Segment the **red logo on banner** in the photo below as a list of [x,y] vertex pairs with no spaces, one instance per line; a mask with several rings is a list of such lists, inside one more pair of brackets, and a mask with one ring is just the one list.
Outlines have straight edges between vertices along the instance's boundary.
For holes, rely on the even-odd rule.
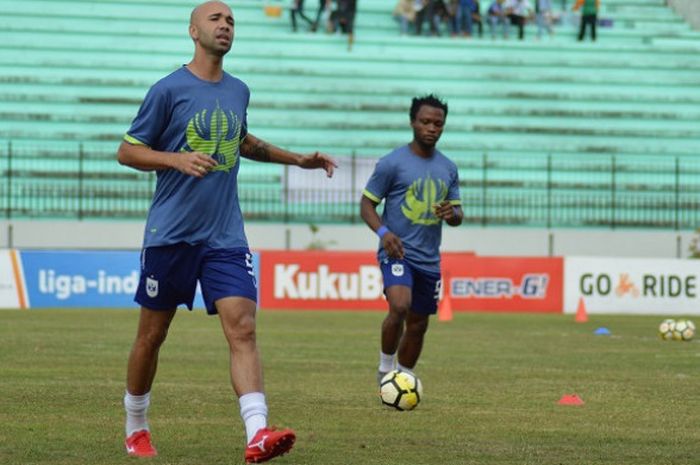
[[635,298],[639,297],[640,293],[637,287],[630,278],[629,273],[621,273],[618,285],[616,287],[615,291],[617,296],[621,297],[625,295],[625,294],[629,294]]
[[447,253],[443,255],[443,270],[449,273],[449,290],[454,310],[521,312],[550,312],[561,313],[563,306],[563,260],[559,258],[480,257],[476,256],[460,256]]
[[386,304],[383,294],[383,285],[382,276],[376,260],[376,254],[369,252],[283,252],[262,252],[261,257],[261,308],[290,308],[338,310],[342,309],[385,310]]

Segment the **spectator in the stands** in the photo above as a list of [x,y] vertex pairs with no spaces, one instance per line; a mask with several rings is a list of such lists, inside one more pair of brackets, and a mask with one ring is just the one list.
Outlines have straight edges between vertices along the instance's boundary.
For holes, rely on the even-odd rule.
[[437,0],[435,4],[434,15],[434,20],[439,33],[442,27],[442,23],[445,23],[447,30],[451,29],[452,17],[449,11],[448,6],[445,2],[447,0]]
[[313,27],[313,22],[310,18],[305,15],[303,11],[304,5],[304,0],[292,0],[291,17],[291,21],[292,31],[295,32],[297,31],[297,15],[302,19],[308,23],[309,27]]
[[537,39],[542,39],[543,31],[547,31],[548,36],[551,37],[554,33],[552,25],[553,17],[551,0],[535,0],[535,7],[537,27]]
[[478,31],[478,36],[483,38],[483,24],[482,20],[480,4],[480,0],[473,0],[474,6],[472,12],[472,19],[473,25]]
[[394,18],[399,22],[401,35],[405,35],[409,33],[409,28],[415,21],[416,17],[415,4],[415,0],[398,0],[398,1],[393,13]]
[[336,0],[336,8],[332,15],[334,18],[334,31],[340,30],[343,34],[347,34],[348,38],[348,49],[351,50],[354,43],[354,23],[356,14],[357,0]]
[[507,40],[509,33],[509,19],[505,7],[505,0],[492,0],[492,1],[487,10],[487,17],[492,38],[495,39],[497,35],[497,31],[500,27],[503,38]]
[[473,13],[475,6],[474,0],[459,0],[457,5],[455,23],[455,33],[460,34],[466,37],[470,37],[472,35],[473,23]]
[[315,32],[321,24],[323,27],[323,29],[327,30],[330,17],[330,13],[332,8],[332,0],[319,0],[319,4],[315,20],[312,26],[311,30]]
[[592,41],[596,41],[596,31],[597,17],[600,6],[600,0],[576,0],[572,10],[576,11],[580,8],[582,14],[579,33],[578,36],[578,41],[583,41],[587,26],[590,25],[591,31],[591,37]]
[[528,0],[507,0],[505,7],[507,13],[511,23],[512,24],[518,27],[518,38],[523,41],[524,38],[525,24],[532,15],[533,8]]
[[416,17],[415,21],[416,27],[416,36],[422,36],[423,24],[426,20],[429,24],[431,35],[440,36],[439,28],[440,20],[438,14],[437,15],[439,7],[438,3],[442,3],[442,0],[417,0],[415,8],[416,12]]
[[460,0],[448,0],[446,7],[447,8],[448,22],[450,34],[453,38],[459,34],[460,30],[458,23],[459,4]]

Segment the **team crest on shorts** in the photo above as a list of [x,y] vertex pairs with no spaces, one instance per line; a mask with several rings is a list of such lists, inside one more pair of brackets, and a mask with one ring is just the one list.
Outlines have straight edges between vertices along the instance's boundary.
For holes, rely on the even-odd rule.
[[159,289],[158,281],[150,277],[146,277],[146,292],[149,297],[154,298],[158,295]]
[[391,268],[392,275],[399,277],[404,275],[404,268],[403,264],[393,264]]

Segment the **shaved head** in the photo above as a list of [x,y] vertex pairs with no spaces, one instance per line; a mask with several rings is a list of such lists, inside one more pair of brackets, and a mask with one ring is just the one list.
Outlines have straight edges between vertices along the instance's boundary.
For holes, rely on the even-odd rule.
[[191,13],[190,20],[190,25],[194,25],[209,13],[217,9],[222,8],[230,13],[231,11],[229,7],[225,3],[215,0],[211,0],[203,3],[194,8]]
[[195,52],[200,53],[209,54],[220,57],[226,54],[230,50],[234,36],[234,20],[232,11],[228,5],[220,1],[209,1],[199,5],[193,9],[190,19],[189,32],[191,37],[195,44]]

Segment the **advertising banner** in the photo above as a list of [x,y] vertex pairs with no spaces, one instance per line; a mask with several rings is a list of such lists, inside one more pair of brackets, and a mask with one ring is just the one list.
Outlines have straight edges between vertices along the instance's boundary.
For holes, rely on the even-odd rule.
[[563,302],[563,258],[493,257],[483,257],[465,254],[450,254],[443,254],[443,291],[449,293],[453,309],[457,311],[471,311],[561,313]]
[[[120,308],[137,306],[133,299],[139,281],[140,251],[21,251],[20,255],[23,268],[29,307],[34,308],[60,307],[105,308]],[[194,303],[194,307],[204,307],[199,288]],[[258,254],[253,253],[253,268],[257,271]]]
[[15,309],[26,308],[26,298],[22,284],[21,273],[21,267],[15,250],[0,250],[0,309]]
[[30,308],[63,307],[132,307],[136,305],[133,301],[139,278],[139,252],[133,251],[20,251],[29,303]]
[[285,251],[265,251],[261,253],[260,274],[260,306],[264,308],[290,309],[339,310],[347,309],[358,310],[386,310],[386,303],[383,296],[382,276],[374,252]]
[[[443,257],[443,295],[449,295],[454,311],[531,312],[575,312],[580,298],[584,299],[588,313],[658,314],[671,316],[700,314],[700,261],[668,259],[635,259],[571,257],[565,258],[482,257],[467,253],[444,253]],[[87,308],[130,308],[138,306],[132,301],[139,277],[139,251],[28,251],[0,250],[0,308],[82,307]],[[382,278],[374,252],[266,251],[253,254],[253,264],[259,284],[259,301],[262,308],[329,310],[386,310]],[[198,291],[194,306],[203,307],[201,295]]]
[[653,314],[674,316],[686,314],[700,315],[700,260],[676,259],[650,259],[567,257],[565,263],[565,299],[564,312],[575,313],[579,299],[583,297],[588,313]]
[[[277,309],[350,310],[386,310],[387,305],[383,295],[383,281],[374,252],[359,253],[351,252],[302,251],[264,251],[261,257],[261,307]],[[453,309],[457,311],[552,312],[561,313],[563,299],[562,258],[479,257],[469,253],[443,253],[442,257],[443,271],[443,282],[449,283]]]

